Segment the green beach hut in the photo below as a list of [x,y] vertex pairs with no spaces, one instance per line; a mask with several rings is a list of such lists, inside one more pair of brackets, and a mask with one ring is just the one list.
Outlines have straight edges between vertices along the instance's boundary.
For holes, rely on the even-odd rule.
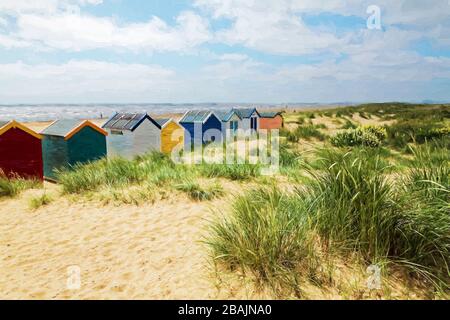
[[107,132],[98,126],[91,122],[86,120],[57,120],[40,133],[43,137],[42,141],[44,172],[44,178],[51,180],[56,180],[55,169],[59,169],[72,166],[78,163],[84,163],[97,160],[106,156],[106,140]]

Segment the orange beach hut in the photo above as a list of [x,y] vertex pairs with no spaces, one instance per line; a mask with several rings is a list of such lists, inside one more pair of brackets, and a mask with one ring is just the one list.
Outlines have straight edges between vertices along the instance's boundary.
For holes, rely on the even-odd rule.
[[260,129],[270,130],[277,129],[281,129],[284,125],[283,117],[281,112],[259,112],[260,114]]

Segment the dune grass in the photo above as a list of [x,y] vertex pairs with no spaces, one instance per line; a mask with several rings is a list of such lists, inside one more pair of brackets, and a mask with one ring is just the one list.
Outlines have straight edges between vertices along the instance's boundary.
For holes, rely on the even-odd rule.
[[277,189],[278,188],[258,188],[238,197],[233,205],[231,215],[225,218],[219,219],[212,224],[211,233],[205,242],[209,245],[214,261],[226,266],[230,270],[239,269],[245,273],[250,271],[258,281],[270,284],[275,290],[286,286],[291,287],[299,296],[299,289],[296,285],[298,272],[302,269],[316,268],[314,256],[314,244],[308,233],[304,231],[308,229],[308,220],[306,215],[298,214],[305,210],[302,202],[290,201],[288,197]]
[[45,193],[42,194],[42,195],[34,197],[29,200],[29,205],[30,209],[35,210],[36,210],[44,206],[46,206],[50,204],[53,200],[53,198],[47,194]]
[[30,189],[40,187],[42,183],[40,181],[31,179],[25,179],[18,177],[14,178],[10,178],[0,175],[0,198],[9,197],[14,197],[20,194],[23,190]]
[[193,200],[198,201],[208,201],[222,196],[224,193],[223,189],[221,185],[217,183],[215,183],[206,187],[202,187],[199,183],[189,180],[175,186],[177,190],[184,192]]
[[232,180],[244,180],[259,177],[260,175],[260,166],[246,163],[247,164],[202,164],[196,167],[199,171],[200,175],[209,178],[224,178]]
[[58,172],[58,180],[63,187],[64,193],[81,193],[91,191],[96,191],[105,188],[124,187],[136,184],[151,184],[157,186],[162,186],[179,182],[188,177],[190,173],[189,167],[185,166],[176,166],[168,157],[158,153],[150,153],[132,160],[128,160],[120,158],[108,159],[104,159],[91,163],[79,165],[64,171]]
[[[394,177],[392,167],[381,154],[377,155],[374,149],[357,148],[349,151],[333,149],[319,151],[321,165],[308,171],[312,177],[298,187],[294,194],[288,194],[276,189],[256,189],[236,199],[230,216],[214,222],[207,240],[214,260],[232,270],[238,268],[252,272],[258,280],[272,286],[283,285],[300,290],[297,278],[302,276],[301,270],[321,270],[313,267],[318,265],[316,252],[340,252],[341,256],[358,256],[367,265],[381,263],[402,268],[409,274],[424,278],[435,287],[448,290],[449,277],[450,239],[449,197],[448,178],[448,162],[444,164],[440,161],[431,162],[423,153],[417,153],[405,177]],[[431,190],[439,192],[441,196],[429,195]]]
[[326,139],[326,135],[322,133],[319,129],[323,129],[323,125],[304,124],[306,125],[301,125],[296,129],[292,132],[290,131],[286,133],[286,137],[288,142],[297,142],[301,139],[308,140],[310,140],[314,138],[323,141]]

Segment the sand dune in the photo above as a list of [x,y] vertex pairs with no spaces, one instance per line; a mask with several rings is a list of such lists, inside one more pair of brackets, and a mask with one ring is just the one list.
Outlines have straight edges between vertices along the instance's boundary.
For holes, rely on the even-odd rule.
[[[67,198],[59,198],[49,206],[33,211],[27,207],[29,199],[32,195],[41,194],[43,190],[30,190],[15,200],[2,200],[0,210],[0,298],[5,299],[184,299],[250,298],[248,291],[240,286],[217,289],[207,258],[207,252],[201,242],[205,224],[212,214],[211,208],[224,207],[226,201],[222,200],[206,203],[193,202],[180,196],[151,205],[114,207],[84,202],[72,204]],[[81,273],[81,287],[77,290],[67,290],[68,266],[79,266]],[[50,186],[50,192],[57,192],[57,186]]]

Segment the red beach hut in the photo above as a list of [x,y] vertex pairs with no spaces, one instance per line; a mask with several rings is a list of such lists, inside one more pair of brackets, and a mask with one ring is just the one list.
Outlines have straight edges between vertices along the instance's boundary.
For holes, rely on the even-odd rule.
[[32,130],[21,124],[15,121],[5,122],[0,122],[0,169],[1,173],[9,177],[19,176],[19,177],[43,180],[43,165],[41,136]]

